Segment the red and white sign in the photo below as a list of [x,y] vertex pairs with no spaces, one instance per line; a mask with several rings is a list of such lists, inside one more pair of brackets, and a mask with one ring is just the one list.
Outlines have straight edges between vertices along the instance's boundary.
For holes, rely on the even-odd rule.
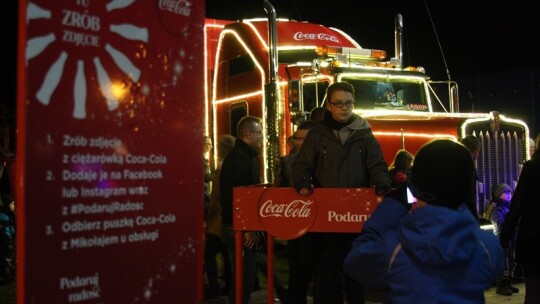
[[18,239],[18,303],[196,303],[202,289],[203,182],[202,135],[204,111],[203,70],[203,1],[150,0],[146,1],[120,0],[97,1],[85,0],[34,0],[21,2],[20,28],[19,61],[18,125],[19,133],[17,152],[21,182],[17,193]]
[[283,239],[294,239],[308,232],[344,232],[357,233],[361,231],[363,224],[369,217],[381,200],[371,188],[317,188],[312,195],[305,197],[298,195],[293,188],[278,188],[261,185],[234,188],[234,214],[233,229],[238,230],[266,231],[272,236]]

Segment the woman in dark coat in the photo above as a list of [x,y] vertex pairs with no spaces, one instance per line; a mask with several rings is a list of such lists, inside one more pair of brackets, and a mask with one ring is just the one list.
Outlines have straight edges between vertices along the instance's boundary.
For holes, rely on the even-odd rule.
[[525,304],[534,303],[540,303],[540,222],[538,219],[540,212],[540,154],[539,150],[540,134],[536,137],[536,151],[530,160],[525,162],[515,190],[509,212],[504,223],[499,237],[502,246],[506,249],[510,247],[511,237],[517,228],[517,236],[515,258],[515,262],[521,264],[524,273],[525,281]]

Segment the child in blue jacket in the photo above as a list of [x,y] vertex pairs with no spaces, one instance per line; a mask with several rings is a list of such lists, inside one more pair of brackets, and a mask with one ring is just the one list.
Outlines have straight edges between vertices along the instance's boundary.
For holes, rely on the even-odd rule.
[[462,145],[454,141],[439,139],[425,144],[416,155],[408,185],[417,200],[413,208],[407,202],[406,188],[402,187],[389,193],[378,206],[364,225],[361,235],[356,239],[344,263],[344,271],[365,286],[385,290],[386,303],[485,303],[484,290],[490,287],[503,270],[503,251],[496,236],[492,232],[481,230],[476,220],[467,207],[466,202],[470,195],[474,166],[468,150]]
[[[504,183],[499,183],[492,188],[493,208],[489,215],[490,220],[493,225],[493,231],[498,238],[510,207],[512,196],[512,188],[508,185]],[[496,293],[502,295],[509,296],[520,291],[511,284],[514,266],[514,252],[515,238],[513,238],[511,247],[504,251],[504,257],[505,261],[504,266],[505,267],[503,275],[497,279],[496,286]]]

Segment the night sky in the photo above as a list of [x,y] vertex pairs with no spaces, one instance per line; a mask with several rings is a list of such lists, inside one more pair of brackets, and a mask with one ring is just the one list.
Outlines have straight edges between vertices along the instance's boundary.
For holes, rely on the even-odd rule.
[[[374,1],[356,0],[273,0],[278,17],[286,18],[317,23],[338,28],[348,33],[364,48],[379,49],[386,50],[388,55],[394,56],[394,18],[398,12],[402,14],[404,22],[404,63],[413,66],[423,66],[431,77],[436,80],[447,80],[447,74],[439,43],[445,56],[451,79],[493,72],[540,66],[540,26],[537,22],[537,10],[533,8],[533,1],[515,1],[481,0],[463,1],[419,0]],[[207,0],[206,5],[206,17],[232,20],[255,17],[264,17],[263,1],[245,0]]]

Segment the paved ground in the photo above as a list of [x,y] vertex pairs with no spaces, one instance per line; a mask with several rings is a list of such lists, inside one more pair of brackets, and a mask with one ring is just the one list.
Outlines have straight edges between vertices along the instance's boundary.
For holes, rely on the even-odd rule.
[[[525,287],[523,283],[515,283],[514,286],[520,289],[520,292],[511,296],[503,296],[496,294],[495,287],[485,290],[486,304],[522,304],[524,300]],[[283,285],[287,287],[288,281],[288,263],[286,247],[281,245],[276,245],[276,249],[274,259],[275,275],[278,276]],[[250,304],[266,304],[267,302],[266,282],[264,276],[259,275],[259,280],[262,290],[252,293],[251,302]],[[381,294],[374,292],[366,292],[366,304],[378,304],[383,303]],[[224,304],[227,303],[226,298],[222,297],[220,304]],[[308,304],[313,304],[312,298],[308,298]],[[280,304],[280,302],[275,302],[275,304]]]
[[[524,296],[525,288],[523,283],[516,284],[512,284],[516,287],[520,289],[520,292],[512,295],[513,296],[502,296],[495,293],[495,288],[491,288],[485,291],[486,304],[522,304],[524,301]],[[267,304],[267,294],[266,290],[259,290],[261,291],[253,292],[252,295],[251,304]],[[383,302],[378,299],[366,299],[366,304],[382,304]],[[220,304],[224,304],[227,303],[226,299],[222,297]],[[313,302],[311,297],[308,297],[308,304],[312,304]],[[273,304],[280,304],[281,302],[277,301]]]

